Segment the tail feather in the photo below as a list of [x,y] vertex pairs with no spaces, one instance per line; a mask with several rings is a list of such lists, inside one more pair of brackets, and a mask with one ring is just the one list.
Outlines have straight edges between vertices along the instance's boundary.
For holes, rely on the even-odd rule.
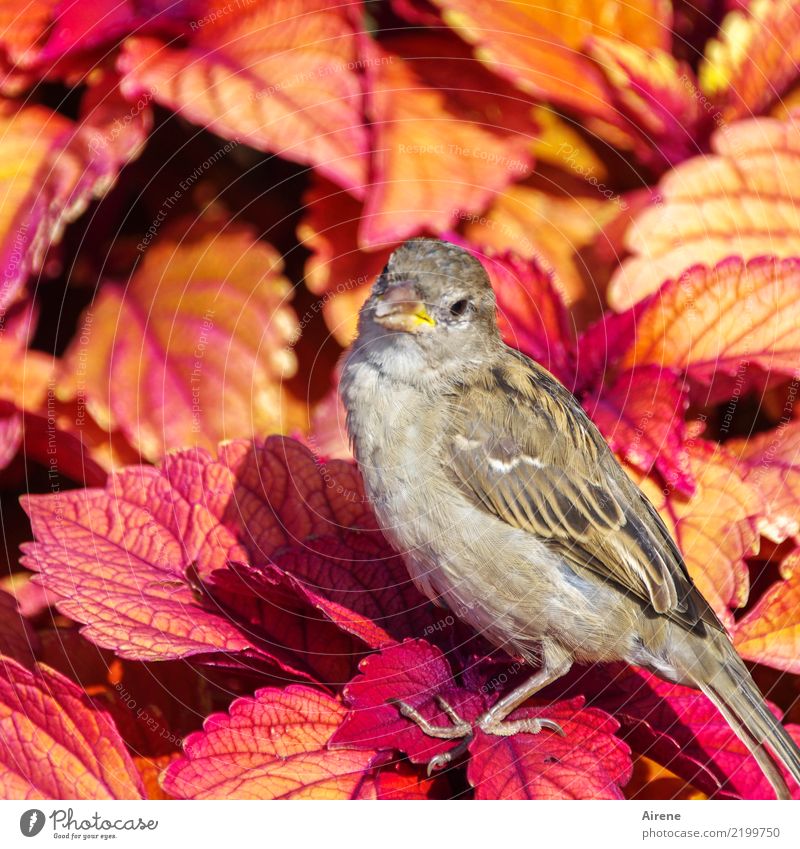
[[800,750],[793,739],[769,709],[743,662],[731,649],[727,656],[717,668],[713,676],[704,676],[705,680],[695,679],[696,686],[704,692],[720,711],[736,734],[745,744],[756,760],[779,799],[790,799],[791,795],[781,774],[765,746],[766,745],[800,785]]

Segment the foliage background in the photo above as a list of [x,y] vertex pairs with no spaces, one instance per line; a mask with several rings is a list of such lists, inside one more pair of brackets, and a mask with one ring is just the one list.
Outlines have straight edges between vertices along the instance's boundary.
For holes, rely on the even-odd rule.
[[469,719],[525,671],[419,595],[377,529],[350,461],[336,391],[336,362],[352,336],[357,310],[394,245],[421,233],[448,238],[477,253],[491,270],[506,339],[542,362],[572,389],[672,528],[694,577],[796,737],[800,715],[800,426],[796,417],[800,342],[800,136],[797,120],[800,2],[753,0],[495,3],[460,0],[325,3],[312,0],[26,0],[0,7],[0,480],[5,563],[0,594],[0,791],[5,798],[274,797],[355,798],[768,798],[769,790],[751,759],[704,697],[634,669],[579,669],[522,710],[560,720],[568,736],[476,737],[464,762],[429,780],[423,766],[441,747],[398,716],[385,699],[407,697],[432,719],[444,719],[434,697],[444,695]]

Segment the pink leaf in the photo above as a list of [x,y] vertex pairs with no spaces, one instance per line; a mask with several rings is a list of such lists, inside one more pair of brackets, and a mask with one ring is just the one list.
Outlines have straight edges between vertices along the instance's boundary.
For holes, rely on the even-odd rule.
[[343,718],[345,709],[335,700],[307,687],[291,686],[284,690],[261,689],[254,696],[238,699],[231,706],[228,714],[214,714],[205,721],[203,731],[190,735],[185,742],[186,757],[169,766],[163,780],[164,788],[174,797],[190,799],[227,798],[250,799],[345,799],[357,796],[365,774],[376,756],[374,752],[347,750],[330,751],[325,745]]

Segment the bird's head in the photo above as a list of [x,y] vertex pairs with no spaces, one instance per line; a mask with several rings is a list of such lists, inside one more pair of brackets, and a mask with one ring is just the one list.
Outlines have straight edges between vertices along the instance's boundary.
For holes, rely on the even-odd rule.
[[462,371],[486,362],[486,356],[498,342],[495,297],[485,270],[479,261],[460,247],[436,239],[413,239],[394,251],[360,313],[358,347],[367,356],[376,360],[384,371],[409,382],[422,373],[445,380],[461,376]]

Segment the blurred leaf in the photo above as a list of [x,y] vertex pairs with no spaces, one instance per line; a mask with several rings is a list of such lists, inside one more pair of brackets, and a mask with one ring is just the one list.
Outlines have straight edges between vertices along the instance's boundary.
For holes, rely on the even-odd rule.
[[746,9],[731,11],[723,21],[718,37],[708,42],[699,72],[703,92],[718,106],[722,118],[727,121],[758,114],[780,97],[799,76],[798,65],[800,61],[800,4],[795,0],[751,0]]
[[[525,185],[515,185],[500,194],[483,215],[466,217],[464,233],[471,243],[501,251],[509,250],[524,258],[534,259],[546,269],[553,272],[559,283],[559,289],[566,305],[581,316],[597,315],[602,307],[600,294],[592,284],[592,274],[580,252],[596,241],[601,231],[625,206],[625,201],[614,197],[611,188],[601,187],[613,197],[609,199],[586,194],[563,195],[553,194]],[[593,173],[586,170],[572,144],[564,142],[568,146],[559,154],[567,170],[577,169],[578,175],[597,180]]]
[[794,553],[781,563],[782,580],[773,584],[741,620],[736,623],[733,633],[734,644],[741,655],[746,659],[791,672],[800,674],[800,557]]
[[83,317],[81,333],[66,352],[57,394],[65,402],[83,394],[89,414],[106,430],[119,429],[142,456],[155,461],[171,449],[197,446],[212,449],[220,440],[284,430],[303,421],[302,413],[283,392],[280,380],[293,374],[297,363],[290,346],[297,334],[297,319],[288,303],[292,293],[277,252],[245,229],[230,229],[217,233],[188,234],[178,241],[165,236],[147,251],[127,287],[109,281],[103,285],[96,300]]
[[622,16],[622,21],[613,20],[619,8],[609,13],[608,3],[591,2],[580,9],[559,10],[559,4],[552,2],[537,3],[513,2],[489,5],[473,0],[433,0],[442,11],[445,22],[476,48],[476,55],[496,73],[534,96],[613,122],[615,114],[605,81],[593,64],[579,50],[595,27],[625,33],[633,24],[636,38],[661,40],[663,36],[652,29],[660,30],[660,23],[651,13],[646,23],[641,17],[641,11],[631,3],[625,8],[633,14]]
[[697,87],[692,70],[688,65],[676,61],[669,52],[656,48],[646,49],[631,41],[598,35],[589,40],[588,53],[598,63],[612,86],[614,103],[631,126],[632,133],[636,139],[634,149],[639,160],[659,171],[676,164],[699,151],[704,141],[701,123],[705,116],[697,95]]
[[359,230],[359,244],[364,247],[382,247],[425,231],[440,233],[452,226],[461,214],[480,212],[497,192],[528,174],[532,165],[532,138],[537,127],[529,117],[534,105],[522,95],[492,77],[457,40],[431,35],[416,35],[412,37],[396,37],[385,43],[382,52],[376,45],[369,48],[366,74],[370,92],[368,112],[374,131],[373,177]]
[[758,552],[758,536],[751,518],[760,508],[759,490],[744,479],[744,471],[733,456],[717,445],[696,438],[684,445],[689,459],[689,471],[697,484],[694,495],[688,498],[676,492],[670,480],[665,487],[651,479],[634,478],[659,512],[680,547],[690,574],[700,591],[724,623],[730,625],[732,621],[729,607],[742,607],[747,600],[749,589],[749,575],[744,559]]
[[357,51],[358,5],[320,0],[254,0],[229,14],[208,1],[196,19],[183,48],[166,45],[154,38],[136,37],[126,40],[120,59],[124,93],[133,100],[147,92],[158,102],[219,135],[318,169],[321,173],[361,197],[366,179],[366,132],[362,118],[361,62]]
[[0,289],[0,308],[4,311],[17,300],[28,276],[40,270],[46,251],[51,244],[60,240],[65,225],[82,214],[90,200],[105,193],[113,183],[121,166],[139,150],[149,115],[145,109],[127,124],[116,145],[102,144],[110,136],[119,105],[117,100],[113,108],[109,105],[77,124],[42,106],[23,106],[18,111],[0,115],[0,189],[4,200],[0,220],[0,263],[5,271]]
[[39,645],[38,638],[32,626],[19,609],[17,599],[5,591],[0,590],[0,655],[10,658],[23,665],[29,665],[33,660]]
[[788,421],[785,415],[776,428],[733,443],[729,446],[741,457],[746,479],[757,487],[762,494],[758,519],[758,530],[769,539],[777,543],[800,534],[800,422]]
[[[337,341],[344,346],[349,344],[355,336],[358,312],[364,301],[375,278],[382,270],[395,243],[376,247],[368,251],[359,247],[358,235],[363,209],[362,204],[326,180],[317,177],[303,198],[304,216],[299,224],[297,233],[300,243],[312,252],[305,264],[305,283],[319,299],[312,308],[322,311],[327,326]],[[311,319],[311,314],[303,318]]]

